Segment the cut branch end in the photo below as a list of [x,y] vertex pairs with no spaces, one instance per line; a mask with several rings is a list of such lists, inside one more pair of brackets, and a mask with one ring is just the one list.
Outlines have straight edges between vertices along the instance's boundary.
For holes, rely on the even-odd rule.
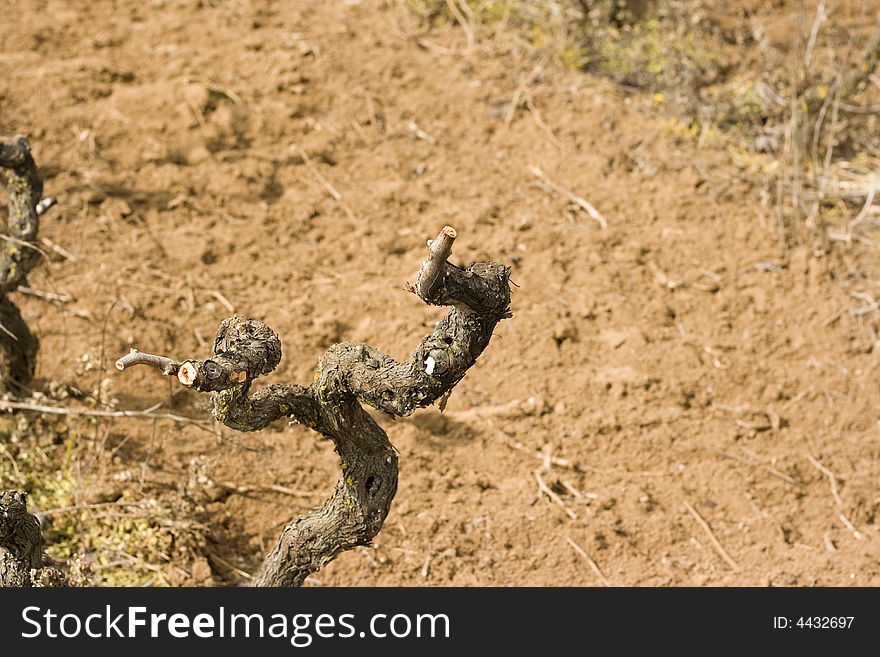
[[180,367],[177,374],[177,377],[180,383],[185,386],[190,387],[194,385],[198,377],[198,369],[195,363],[191,361],[185,361]]
[[436,239],[432,240],[429,245],[429,253],[417,277],[416,286],[417,293],[423,300],[428,301],[434,297],[443,280],[448,258],[451,254],[453,243],[457,236],[457,230],[451,226],[445,226]]

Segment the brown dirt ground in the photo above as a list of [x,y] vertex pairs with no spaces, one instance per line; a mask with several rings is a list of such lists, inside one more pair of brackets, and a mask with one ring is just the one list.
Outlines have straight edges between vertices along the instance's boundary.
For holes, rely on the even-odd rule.
[[[43,221],[42,235],[76,255],[75,262],[54,255],[31,276],[31,287],[70,294],[75,300],[60,307],[28,296],[16,298],[42,343],[36,388],[60,381],[100,390],[120,408],[144,408],[169,399],[169,383],[147,368],[119,374],[105,364],[132,347],[182,357],[204,355],[229,301],[237,313],[262,318],[283,337],[285,360],[267,380],[309,382],[318,356],[335,340],[361,340],[402,358],[441,314],[401,289],[419,267],[428,239],[446,222],[458,227],[457,260],[496,259],[513,265],[513,319],[503,322],[485,355],[455,390],[445,415],[430,407],[403,421],[382,420],[401,455],[400,491],[374,547],[344,554],[309,581],[314,585],[596,585],[598,577],[566,539],[580,544],[614,585],[880,585],[880,406],[872,316],[852,316],[853,291],[876,290],[876,253],[784,250],[776,242],[772,203],[725,149],[679,133],[642,98],[589,75],[547,68],[532,89],[536,113],[520,105],[506,126],[510,102],[526,72],[511,55],[479,47],[467,53],[461,30],[437,25],[427,36],[414,16],[394,3],[153,0],[11,2],[0,27],[0,133],[28,132],[57,206]],[[228,563],[252,571],[286,519],[320,501],[336,480],[336,460],[327,443],[303,427],[280,424],[258,434],[217,436],[189,425],[117,419],[103,443],[114,455],[81,472],[79,498],[130,471],[143,496],[186,480],[195,466],[207,479],[244,485],[278,484],[304,492],[303,498],[277,494],[207,495],[198,512],[207,529],[211,571],[187,566],[180,584],[232,583]],[[559,185],[586,197],[608,218],[608,230],[534,183],[533,164]],[[568,462],[542,474],[575,518],[538,491],[535,474],[543,449]],[[173,412],[207,417],[206,399],[184,390],[172,398]],[[685,504],[700,514],[738,567],[727,564]],[[840,506],[810,456],[835,473]]]

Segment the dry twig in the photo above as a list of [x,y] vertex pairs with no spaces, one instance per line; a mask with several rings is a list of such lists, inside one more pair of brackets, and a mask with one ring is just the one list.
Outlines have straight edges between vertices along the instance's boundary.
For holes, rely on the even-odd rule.
[[602,229],[607,229],[608,225],[607,219],[590,203],[585,199],[560,186],[549,179],[540,167],[532,165],[529,169],[532,174],[537,178],[550,190],[562,196],[583,210],[600,225]]
[[[543,461],[545,458],[545,454],[538,450],[534,450],[517,441],[505,439],[503,442],[513,449],[523,452],[527,454],[531,453],[536,458]],[[578,468],[567,459],[551,456],[551,464],[557,466],[565,468]]]
[[734,572],[739,570],[739,566],[737,563],[724,548],[715,535],[708,523],[686,499],[683,503],[685,508],[705,532],[718,553]]
[[[466,52],[472,51],[475,41],[474,29],[472,23],[465,19],[465,18],[457,4],[456,0],[446,0],[446,4],[450,12],[464,31],[467,39],[467,45]],[[470,9],[465,2],[462,2],[462,7],[465,8]]]
[[604,587],[610,587],[611,585],[603,573],[598,565],[583,548],[579,545],[571,538],[567,536],[566,540],[573,549],[586,560],[588,564]]
[[249,574],[215,553],[213,550],[206,550],[207,557],[215,561],[241,577],[249,581],[253,581],[253,575]]
[[20,285],[16,288],[19,293],[43,299],[49,301],[64,304],[73,301],[73,297],[67,294],[38,290],[25,286]]
[[274,492],[293,497],[306,498],[311,498],[319,496],[323,493],[317,492],[298,491],[282,486],[273,484],[259,485],[237,485],[231,482],[214,482],[219,486],[232,492],[244,495],[254,492]]
[[845,514],[843,502],[839,494],[836,475],[829,469],[816,459],[809,454],[805,454],[807,458],[813,466],[828,478],[832,497],[838,510],[838,516],[841,521],[853,535],[856,540],[861,540],[863,536]]
[[165,419],[178,422],[196,425],[209,431],[215,433],[212,429],[205,426],[196,419],[168,413],[156,413],[152,410],[162,405],[163,401],[143,411],[111,410],[97,410],[54,406],[6,400],[0,400],[0,411],[25,410],[48,414],[61,415],[78,415],[94,417],[109,417],[116,418],[120,417]]
[[556,504],[573,520],[577,519],[576,513],[568,507],[565,504],[559,495],[554,492],[545,482],[541,474],[541,469],[534,471],[534,476],[537,482],[539,489],[545,494]]
[[118,371],[122,371],[134,365],[147,365],[159,369],[165,376],[172,376],[178,373],[181,363],[173,359],[163,356],[141,352],[133,347],[128,354],[120,358],[116,361],[115,366]]
[[800,485],[796,480],[776,468],[765,463],[753,462],[741,457],[719,449],[710,447],[709,451],[718,455],[752,467],[759,466],[770,474],[782,480],[791,485],[796,486]]
[[41,243],[65,259],[72,261],[76,261],[77,257],[56,243],[45,237],[40,238]]

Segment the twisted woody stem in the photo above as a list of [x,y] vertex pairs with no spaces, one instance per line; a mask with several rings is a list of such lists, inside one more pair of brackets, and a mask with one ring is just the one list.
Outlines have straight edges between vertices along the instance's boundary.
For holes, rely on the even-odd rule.
[[8,199],[8,233],[0,247],[0,390],[5,391],[16,385],[28,384],[33,375],[38,342],[28,329],[17,307],[7,298],[7,294],[25,283],[27,274],[40,259],[40,253],[35,243],[39,226],[40,198],[42,191],[42,179],[31,155],[27,139],[22,135],[9,138],[0,138],[0,182],[5,188]]
[[24,136],[18,135],[11,138],[0,138],[0,180],[5,188],[8,196],[8,225],[9,235],[4,248],[0,252],[0,295],[4,295],[24,282],[26,275],[39,259],[39,252],[35,245],[39,224],[39,215],[36,207],[40,201],[42,190],[42,180],[30,152],[28,141]]
[[292,418],[331,439],[340,458],[341,475],[334,493],[323,506],[289,522],[254,579],[255,586],[297,586],[344,550],[370,543],[383,524],[397,489],[398,473],[397,454],[384,431],[361,406],[361,402],[396,416],[406,416],[448,394],[487,346],[497,322],[510,316],[509,268],[496,262],[478,263],[463,269],[446,262],[457,232],[447,226],[432,244],[412,291],[429,304],[453,308],[419,344],[408,360],[399,362],[368,344],[353,342],[335,344],[321,357],[314,381],[309,386],[272,384],[252,391],[252,380],[273,370],[281,360],[280,338],[262,322],[234,316],[221,322],[210,359],[182,361],[134,351],[116,362],[120,371],[133,364],[147,364],[177,378],[182,385],[213,394],[213,417],[239,431],[257,431],[280,418]]
[[0,587],[62,586],[66,583],[64,576],[43,553],[40,525],[36,517],[27,511],[27,495],[23,492],[3,489],[0,493]]
[[[27,327],[17,307],[7,298],[7,294],[25,283],[27,274],[39,260],[39,251],[35,244],[39,225],[39,215],[54,203],[48,200],[40,206],[42,179],[31,155],[27,139],[22,135],[10,138],[0,138],[0,182],[6,190],[8,211],[8,233],[0,247],[0,391],[6,392],[28,383],[33,376],[38,343]],[[42,550],[42,540],[39,523],[34,515],[27,512],[26,493],[14,490],[0,490],[0,586],[58,586],[64,584],[64,576],[49,563]]]

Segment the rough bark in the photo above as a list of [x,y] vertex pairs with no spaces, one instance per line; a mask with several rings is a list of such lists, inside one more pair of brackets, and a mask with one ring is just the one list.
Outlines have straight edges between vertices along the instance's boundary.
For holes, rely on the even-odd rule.
[[27,139],[21,135],[10,138],[0,138],[0,182],[5,187],[8,199],[8,234],[0,247],[0,391],[13,390],[29,383],[33,376],[38,342],[28,329],[18,310],[5,296],[25,283],[27,274],[39,260],[40,254],[35,244],[39,223],[38,205],[42,191],[42,179],[31,155]]
[[37,338],[29,330],[17,306],[7,298],[0,296],[0,392],[19,391],[32,380],[34,374],[39,343]]
[[120,369],[135,363],[152,365],[196,390],[213,393],[213,417],[238,431],[256,431],[281,418],[292,418],[330,439],[340,457],[341,476],[333,494],[323,506],[289,522],[254,579],[255,586],[297,586],[344,550],[369,544],[382,527],[397,489],[399,457],[384,431],[361,406],[362,402],[395,416],[406,416],[447,396],[487,346],[497,323],[510,315],[509,268],[496,262],[478,263],[462,269],[447,262],[456,231],[448,226],[435,240],[412,290],[428,304],[453,308],[419,344],[408,360],[399,362],[374,347],[356,341],[333,345],[320,359],[314,381],[309,386],[272,384],[252,391],[252,380],[273,370],[281,360],[281,344],[277,335],[262,322],[235,316],[221,322],[213,348],[214,356],[205,360],[186,360],[172,373],[177,360],[126,356],[116,365]]
[[[31,155],[27,139],[21,135],[10,138],[0,138],[0,182],[5,187],[8,199],[8,232],[0,249],[0,392],[16,390],[30,382],[34,373],[38,342],[27,326],[18,308],[7,298],[7,294],[25,283],[27,274],[40,258],[39,251],[35,244],[38,232],[42,179]],[[40,526],[35,516],[27,512],[26,493],[4,489],[0,494],[0,586],[28,587],[33,586],[62,586],[66,578],[43,554]],[[43,206],[44,210],[52,205],[48,200]]]
[[63,586],[65,582],[64,575],[52,565],[43,552],[40,526],[36,517],[28,512],[26,504],[27,497],[25,493],[12,490],[0,491],[0,586],[7,587]]

